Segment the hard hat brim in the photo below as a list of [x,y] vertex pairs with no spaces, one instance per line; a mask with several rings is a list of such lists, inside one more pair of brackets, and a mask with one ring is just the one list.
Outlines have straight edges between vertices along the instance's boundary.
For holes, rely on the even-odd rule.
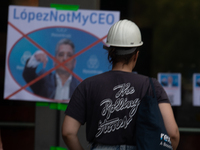
[[142,40],[139,44],[131,45],[127,45],[119,44],[115,44],[107,42],[106,44],[111,46],[120,47],[138,47],[143,45],[143,44]]

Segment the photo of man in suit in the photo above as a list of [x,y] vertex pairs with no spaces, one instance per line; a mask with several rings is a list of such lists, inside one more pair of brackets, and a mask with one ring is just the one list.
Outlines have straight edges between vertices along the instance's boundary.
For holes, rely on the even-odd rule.
[[200,87],[200,78],[198,78],[197,79],[198,75],[196,78],[197,78],[196,80],[196,86],[199,87]]
[[[60,100],[68,100],[70,99],[73,92],[77,86],[80,82],[81,81],[77,80],[70,72],[68,72],[64,67],[60,66],[54,70],[56,71],[48,74],[30,86],[31,90],[32,89],[33,93],[39,96],[51,99]],[[25,67],[23,71],[23,76],[24,80],[28,83],[40,76],[46,72],[45,68],[48,61],[48,57],[47,56],[43,51],[39,50],[38,49],[27,61]],[[55,59],[61,63],[65,61],[74,55],[75,51],[75,47],[72,41],[68,39],[62,39],[57,43],[55,53]],[[65,63],[64,66],[73,71],[74,68],[76,64],[76,59],[74,58]],[[43,68],[38,72],[40,73],[36,73],[37,66],[41,63],[43,63]],[[54,62],[54,66],[55,68],[58,64],[55,60]]]
[[163,77],[161,80],[161,85],[165,87],[177,87],[178,85],[178,76],[174,76],[174,78],[170,75],[166,76],[168,77]]

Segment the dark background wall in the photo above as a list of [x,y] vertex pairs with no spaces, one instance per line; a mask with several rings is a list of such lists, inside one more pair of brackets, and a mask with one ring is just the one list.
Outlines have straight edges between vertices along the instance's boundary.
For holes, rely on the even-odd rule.
[[[38,107],[35,102],[13,101],[3,100],[4,77],[7,27],[7,21],[8,5],[41,6],[48,7],[52,3],[80,5],[80,8],[85,9],[118,10],[121,12],[121,19],[127,18],[134,21],[141,29],[144,45],[141,49],[139,58],[135,69],[138,73],[151,76],[156,78],[158,72],[180,72],[182,75],[182,105],[179,107],[173,107],[175,117],[181,132],[181,138],[178,150],[199,150],[198,142],[200,139],[200,108],[192,106],[192,74],[195,73],[200,72],[200,62],[198,57],[200,54],[199,36],[200,28],[199,30],[200,20],[199,16],[200,6],[200,0],[188,0],[184,1],[178,0],[175,1],[171,0],[167,1],[161,0],[122,0],[89,0],[85,1],[75,0],[71,1],[63,0],[2,0],[0,7],[0,61],[0,96],[0,126],[2,139],[4,146],[4,150],[39,150],[50,149],[51,146],[58,146],[65,147],[60,134],[60,128],[56,127],[61,124],[64,116],[62,111],[51,110],[47,107]],[[79,135],[84,146],[88,148],[85,139],[84,130],[84,126],[83,126]]]

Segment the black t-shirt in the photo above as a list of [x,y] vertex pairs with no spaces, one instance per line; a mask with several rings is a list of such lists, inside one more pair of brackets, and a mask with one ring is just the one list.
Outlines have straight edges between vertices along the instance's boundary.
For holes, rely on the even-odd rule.
[[[94,142],[102,144],[117,145],[123,144],[130,145],[135,145],[134,141],[135,131],[135,122],[137,110],[141,100],[147,92],[149,95],[153,95],[150,85],[149,81],[149,77],[133,73],[118,71],[110,71],[102,74],[98,75],[88,78],[83,81],[79,85],[74,92],[72,96],[69,104],[65,113],[65,114],[70,116],[77,120],[82,124],[86,123],[86,135],[88,142]],[[166,93],[162,87],[155,78],[153,81],[157,97],[158,103],[164,102],[169,104],[169,101]]]

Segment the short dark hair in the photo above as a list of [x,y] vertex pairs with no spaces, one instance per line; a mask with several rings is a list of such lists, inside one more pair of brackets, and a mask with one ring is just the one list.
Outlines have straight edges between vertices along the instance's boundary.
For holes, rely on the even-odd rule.
[[[117,55],[116,53],[116,49],[119,47],[111,47],[111,48],[108,52],[108,61],[113,65],[114,65],[119,62],[124,62],[124,64],[128,64],[130,61],[133,55],[134,55],[138,52],[136,51],[139,51],[139,47],[137,47],[135,51],[133,53],[124,55]],[[131,49],[126,47],[123,49],[127,50],[125,49]]]
[[75,52],[75,48],[74,44],[71,40],[67,39],[62,39],[57,43],[55,53],[56,56],[58,51],[59,46],[63,44],[70,45],[72,47],[73,51],[74,54]]

